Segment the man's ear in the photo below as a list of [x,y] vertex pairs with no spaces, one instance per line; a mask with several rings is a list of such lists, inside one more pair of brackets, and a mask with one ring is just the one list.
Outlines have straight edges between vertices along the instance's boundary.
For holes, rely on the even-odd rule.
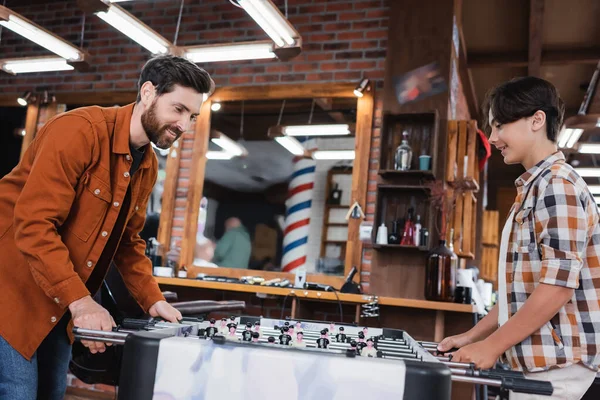
[[156,95],[156,91],[155,87],[151,81],[147,81],[141,86],[140,91],[141,102],[147,107],[151,105],[154,100]]
[[545,112],[539,110],[535,112],[531,118],[531,127],[532,131],[536,132],[544,128],[546,124],[546,116]]

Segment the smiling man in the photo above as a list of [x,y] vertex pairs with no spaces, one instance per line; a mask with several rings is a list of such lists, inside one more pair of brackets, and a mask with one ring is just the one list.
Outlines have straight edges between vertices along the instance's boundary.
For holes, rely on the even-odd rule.
[[520,164],[527,170],[515,181],[517,196],[502,233],[498,273],[498,303],[483,320],[468,332],[444,339],[437,348],[442,351],[458,348],[451,361],[475,363],[479,368],[491,368],[502,355],[513,369],[523,371],[527,377],[552,382],[554,389],[552,397],[537,396],[511,393],[511,400],[554,399],[576,400],[581,398],[594,380],[600,364],[600,229],[598,208],[585,182],[565,160],[564,154],[557,149],[556,140],[563,121],[564,105],[553,84],[539,78],[525,77],[505,82],[490,92],[486,104],[490,142],[501,152],[506,164]]
[[[157,177],[157,161],[150,143],[166,150],[192,125],[201,107],[204,95],[213,91],[214,84],[208,73],[189,61],[179,57],[162,56],[151,59],[143,68],[138,84],[139,92],[135,103],[122,107],[84,107],[60,115],[50,120],[38,133],[16,168],[0,182],[0,399],[60,399],[64,397],[71,344],[68,334],[73,326],[110,331],[115,324],[110,314],[90,297],[99,289],[112,260],[116,264],[130,292],[143,309],[151,315],[176,323],[182,315],[166,302],[152,274],[152,264],[145,254],[145,242],[138,236],[145,223],[146,204]],[[82,342],[93,353],[105,351],[104,343]]]

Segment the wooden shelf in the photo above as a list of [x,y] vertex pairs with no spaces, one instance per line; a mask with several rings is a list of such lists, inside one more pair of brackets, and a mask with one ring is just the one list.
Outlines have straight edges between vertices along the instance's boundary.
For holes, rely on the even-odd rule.
[[336,240],[325,240],[322,242],[329,244],[346,244],[347,242],[348,241]]
[[343,209],[347,209],[351,206],[349,205],[339,205],[325,204],[325,207],[334,208]]
[[423,185],[416,185],[394,184],[379,184],[378,183],[377,188],[381,190],[398,190],[409,191],[413,190],[430,191],[430,187]]
[[383,177],[388,178],[412,177],[419,178],[435,180],[435,176],[433,172],[429,170],[411,170],[407,171],[389,170],[379,170],[378,174]]
[[402,249],[415,250],[427,252],[429,251],[429,247],[425,246],[413,246],[409,245],[391,244],[384,245],[382,244],[374,244],[371,246],[375,249]]
[[[337,302],[338,298],[341,302],[345,303],[364,304],[372,301],[372,295],[363,295],[340,293],[336,294],[331,292],[308,290],[293,288],[279,288],[232,283],[210,282],[194,279],[155,277],[156,281],[161,285],[192,287],[206,289],[253,293],[262,293],[279,296],[284,296],[292,294],[296,294],[299,300],[306,299],[321,301],[330,301]],[[383,306],[414,308],[469,313],[475,313],[476,309],[474,305],[459,304],[455,303],[430,301],[426,300],[397,298],[389,297],[378,297],[378,303]],[[218,269],[214,271],[218,273]]]
[[348,227],[348,224],[346,223],[325,223],[326,226],[333,227]]

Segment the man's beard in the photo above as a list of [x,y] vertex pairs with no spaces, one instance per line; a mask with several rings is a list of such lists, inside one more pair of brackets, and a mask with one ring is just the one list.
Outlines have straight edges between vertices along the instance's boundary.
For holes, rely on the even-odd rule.
[[[167,149],[171,147],[175,141],[180,137],[182,133],[177,127],[177,126],[165,124],[161,124],[156,114],[156,102],[153,102],[149,108],[142,114],[141,119],[142,126],[149,140],[161,149]],[[177,136],[173,138],[169,131],[173,132]]]

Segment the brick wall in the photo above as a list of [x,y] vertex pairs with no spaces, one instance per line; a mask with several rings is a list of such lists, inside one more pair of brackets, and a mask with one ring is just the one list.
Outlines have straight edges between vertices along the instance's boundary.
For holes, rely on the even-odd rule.
[[[302,53],[295,59],[285,62],[276,60],[223,63],[202,65],[213,77],[218,86],[286,83],[358,81],[363,75],[371,79],[379,90],[375,102],[375,116],[368,186],[367,220],[372,221],[375,207],[375,189],[382,104],[381,100],[387,39],[389,0],[288,0],[288,18],[304,38]],[[4,94],[17,94],[43,86],[54,92],[99,92],[134,89],[142,65],[150,56],[147,51],[95,16],[86,16],[83,47],[93,58],[93,64],[89,72],[60,72],[11,76],[0,72],[0,91]],[[267,39],[266,35],[246,13],[225,0],[186,0],[177,45],[204,44]],[[6,0],[6,6],[73,43],[79,46],[83,13],[77,8],[75,0],[39,2],[24,0]],[[168,39],[174,41],[180,2],[173,0],[156,0],[142,2],[122,3],[123,7]],[[176,238],[182,235],[184,209],[189,182],[193,135],[184,136],[173,233]],[[4,28],[0,44],[0,52],[4,58],[51,54],[44,49]],[[368,292],[371,253],[365,250],[361,280]],[[284,0],[273,0],[285,13]]]

